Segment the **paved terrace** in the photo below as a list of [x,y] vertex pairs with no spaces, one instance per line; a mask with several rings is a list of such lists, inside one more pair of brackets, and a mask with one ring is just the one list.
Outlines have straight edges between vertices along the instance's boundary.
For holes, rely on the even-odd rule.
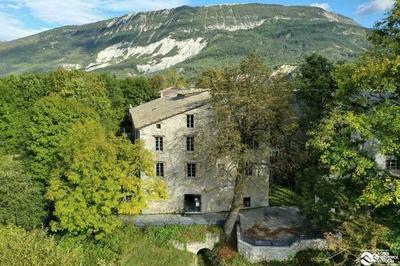
[[209,213],[205,214],[189,214],[185,215],[177,214],[143,215],[133,216],[124,216],[123,219],[127,224],[133,224],[138,227],[153,226],[159,226],[176,224],[187,225],[199,224],[200,225],[223,225],[226,217],[228,213]]
[[[240,223],[243,231],[256,227],[260,227],[272,229],[272,230],[280,228],[291,228],[304,226],[306,222],[305,218],[298,214],[298,209],[294,207],[265,207],[261,208],[243,209],[240,214]],[[189,214],[184,215],[180,214],[165,214],[149,215],[127,216],[123,217],[124,221],[139,227],[150,226],[148,225],[157,226],[176,224],[187,225],[195,224],[208,225],[223,225],[227,215],[227,212],[221,212],[223,213]]]

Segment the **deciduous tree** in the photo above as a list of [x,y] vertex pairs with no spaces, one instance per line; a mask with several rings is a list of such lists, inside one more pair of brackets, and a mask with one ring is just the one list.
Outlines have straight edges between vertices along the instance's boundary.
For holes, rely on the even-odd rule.
[[228,158],[234,166],[235,174],[233,178],[234,190],[230,211],[225,223],[224,230],[227,237],[231,235],[239,212],[243,204],[243,191],[245,182],[249,182],[246,171],[250,165],[256,164],[260,174],[266,182],[268,178],[268,169],[272,168],[270,159],[271,149],[281,152],[285,142],[285,136],[294,130],[296,125],[291,103],[292,89],[289,82],[278,75],[272,75],[259,57],[255,54],[251,54],[241,62],[239,67],[210,72],[212,77],[203,80],[208,82],[202,86],[211,88],[211,97],[212,117],[210,127],[214,129],[213,133],[208,132],[207,138],[209,150],[209,156],[216,158]]
[[10,155],[0,154],[0,195],[0,223],[5,224],[12,224],[29,229],[35,228],[41,226],[46,215],[45,206],[45,201],[39,184],[35,183],[25,171],[22,161],[19,160]]
[[132,146],[131,142],[126,139],[117,139],[106,132],[105,128],[95,121],[84,122],[74,125],[60,147],[58,154],[60,162],[53,172],[46,198],[54,202],[54,213],[56,220],[51,223],[51,230],[100,237],[113,231],[122,223],[116,214],[137,214],[145,206],[148,199],[159,199],[165,197],[165,184],[157,179],[147,182],[139,178],[140,170],[151,176],[153,167],[150,153],[145,150],[140,142]]

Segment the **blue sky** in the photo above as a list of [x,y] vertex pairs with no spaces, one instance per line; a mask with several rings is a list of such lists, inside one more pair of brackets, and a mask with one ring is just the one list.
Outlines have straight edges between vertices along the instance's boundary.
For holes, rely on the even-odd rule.
[[183,5],[197,6],[230,3],[252,3],[256,2],[261,3],[272,4],[318,6],[333,12],[341,14],[352,18],[365,27],[372,27],[376,21],[382,19],[393,4],[394,0],[255,0],[251,1],[235,0],[0,0],[0,40],[11,40],[49,29],[65,25],[78,24],[82,24],[123,15],[127,13],[177,7]]

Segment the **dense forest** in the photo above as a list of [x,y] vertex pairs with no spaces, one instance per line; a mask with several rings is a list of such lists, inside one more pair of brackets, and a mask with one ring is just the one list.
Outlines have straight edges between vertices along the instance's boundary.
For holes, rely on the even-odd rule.
[[[133,144],[123,129],[130,123],[126,116],[128,108],[155,99],[160,89],[170,86],[185,87],[191,84],[173,70],[163,75],[120,79],[108,74],[97,74],[60,69],[46,74],[28,73],[0,78],[0,192],[0,265],[24,265],[82,265],[111,264],[146,265],[187,265],[192,263],[189,253],[176,250],[168,244],[170,240],[201,239],[205,231],[214,229],[201,227],[185,228],[179,226],[139,229],[124,225],[119,216],[139,214],[149,200],[166,198],[167,189],[161,180],[143,181],[138,174],[143,171],[153,176],[153,158],[140,141]],[[367,148],[377,146],[382,154],[400,159],[400,4],[398,1],[387,18],[378,23],[369,37],[372,47],[354,62],[332,62],[316,54],[308,56],[294,74],[283,79],[271,92],[278,94],[276,89],[284,89],[296,112],[296,120],[285,133],[278,157],[290,158],[271,179],[275,186],[287,191],[314,225],[324,231],[329,244],[327,250],[303,252],[284,265],[352,265],[358,262],[360,252],[367,250],[386,249],[400,256],[400,182],[398,174],[388,169],[380,169],[375,161],[376,151]],[[254,53],[243,60],[244,72],[230,72],[226,69],[210,69],[198,78],[197,85],[210,87],[219,97],[230,94],[227,85],[232,79],[232,74],[249,77],[252,70],[255,74],[270,73]],[[225,265],[248,265],[238,254],[221,260]],[[282,108],[283,102],[277,101],[270,103]],[[252,67],[249,63],[260,62]],[[289,113],[279,112],[284,117]],[[255,120],[260,118],[252,113]]]

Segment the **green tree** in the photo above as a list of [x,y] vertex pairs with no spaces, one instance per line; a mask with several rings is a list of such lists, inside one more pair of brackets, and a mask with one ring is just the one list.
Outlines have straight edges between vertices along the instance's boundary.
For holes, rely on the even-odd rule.
[[55,207],[54,214],[57,219],[51,223],[51,230],[93,236],[100,238],[114,231],[122,222],[116,215],[122,213],[138,213],[145,206],[148,199],[159,199],[165,197],[165,186],[163,182],[153,179],[146,181],[139,178],[139,172],[145,172],[151,176],[153,167],[150,153],[144,150],[143,146],[140,142],[133,145],[127,139],[120,139],[108,134],[105,129],[98,122],[90,121],[83,124],[79,123],[73,126],[61,145],[58,153],[59,161],[58,167],[54,170],[47,194],[47,198],[53,202]]
[[157,92],[152,86],[148,78],[144,77],[137,77],[133,78],[126,78],[120,81],[120,87],[123,93],[125,101],[125,108],[129,108],[129,105],[136,106],[154,99],[157,97]]
[[83,255],[80,247],[70,248],[65,248],[61,245],[52,237],[47,236],[45,232],[41,230],[37,230],[27,231],[22,228],[9,225],[11,226],[0,226],[0,264],[13,266],[22,265],[40,265],[47,266],[70,265],[81,265]]
[[0,195],[0,223],[5,224],[12,224],[29,229],[38,227],[43,224],[43,220],[46,215],[44,198],[41,192],[41,187],[31,179],[24,169],[22,162],[10,155],[6,155],[0,154]]
[[396,0],[392,9],[388,14],[388,17],[381,21],[376,24],[374,29],[369,39],[374,44],[373,51],[385,56],[390,56],[399,55],[400,53],[400,1]]
[[[337,106],[321,122],[319,126],[310,132],[309,146],[319,160],[319,168],[323,174],[310,179],[309,187],[315,194],[306,196],[309,200],[305,209],[307,213],[312,213],[314,218],[322,223],[329,224],[331,229],[339,226],[344,233],[341,242],[344,246],[354,245],[352,251],[363,248],[359,241],[363,236],[362,230],[352,230],[352,234],[346,234],[350,225],[357,217],[361,217],[366,214],[371,216],[366,222],[371,229],[370,235],[375,235],[384,229],[389,232],[380,235],[386,239],[385,245],[391,247],[393,251],[399,252],[398,214],[400,207],[400,182],[398,176],[395,172],[383,169],[377,165],[375,157],[378,153],[388,156],[400,157],[400,128],[399,61],[398,39],[399,27],[399,3],[397,0],[394,8],[386,19],[379,24],[372,34],[373,47],[358,61],[338,67],[334,74],[339,88],[336,96]],[[336,193],[325,193],[328,188]]]
[[178,88],[184,88],[188,86],[188,83],[184,76],[175,69],[170,69],[166,71],[161,75],[162,79],[161,86],[163,88],[173,87]]
[[295,82],[296,94],[299,105],[301,109],[300,124],[305,131],[311,126],[319,123],[324,114],[328,114],[334,100],[334,96],[337,86],[333,76],[334,65],[321,55],[314,54],[305,58],[305,62],[300,67],[299,75],[296,77]]
[[[213,139],[208,138],[210,155],[217,158],[229,158],[236,171],[234,178],[234,193],[229,214],[224,227],[226,238],[231,235],[238,213],[242,207],[244,183],[248,182],[246,173],[246,169],[255,163],[266,180],[266,165],[271,168],[278,164],[272,165],[270,158],[271,147],[277,151],[283,151],[286,136],[295,129],[296,123],[291,103],[292,89],[288,81],[277,75],[272,75],[258,55],[251,54],[242,61],[239,67],[227,69],[223,71],[215,71],[209,73],[217,73],[212,78],[204,79],[208,83],[204,85],[211,88],[211,98],[212,116],[210,128],[215,128],[215,134]],[[256,149],[258,145],[262,149]]]
[[76,70],[70,71],[62,69],[58,69],[57,71],[53,72],[48,76],[51,81],[51,85],[55,93],[64,99],[71,98],[75,99],[96,111],[101,118],[102,124],[111,129],[116,129],[120,118],[117,116],[119,115],[118,110],[112,110],[112,101],[108,98],[108,94],[105,82],[96,74]]
[[46,76],[42,74],[36,74],[26,73],[18,76],[14,75],[6,77],[0,79],[0,146],[4,149],[14,152],[23,152],[29,135],[26,129],[26,124],[28,124],[30,119],[30,111],[35,101],[47,95],[51,91],[51,87]]
[[33,106],[31,112],[31,120],[26,126],[30,136],[28,144],[28,150],[30,154],[30,170],[36,179],[46,182],[49,181],[50,173],[56,162],[56,153],[59,144],[63,142],[66,135],[69,129],[74,123],[91,119],[100,120],[98,114],[92,109],[88,107],[74,98],[70,98],[64,99],[59,96],[49,96],[39,99]]
[[386,246],[385,236],[388,232],[388,228],[380,224],[378,224],[367,214],[360,214],[351,221],[345,221],[339,228],[341,233],[341,237],[332,233],[328,233],[326,236],[328,247],[328,249],[334,251],[331,257],[335,265],[359,265],[361,258],[360,254],[366,250],[375,252]]

